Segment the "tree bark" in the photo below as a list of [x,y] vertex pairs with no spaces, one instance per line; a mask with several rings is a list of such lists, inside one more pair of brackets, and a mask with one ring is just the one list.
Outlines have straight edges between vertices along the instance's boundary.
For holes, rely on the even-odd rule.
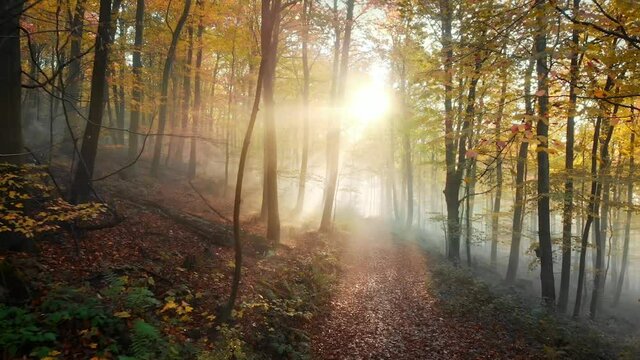
[[350,47],[353,24],[354,0],[347,0],[347,14],[345,26],[344,35],[341,51],[340,70],[336,85],[336,95],[335,102],[340,112],[336,121],[332,124],[332,128],[329,130],[327,142],[328,148],[328,179],[325,190],[323,213],[320,226],[320,231],[327,232],[332,228],[332,217],[337,189],[337,183],[339,167],[339,157],[340,139],[341,117],[344,116],[344,99],[346,92],[346,85],[348,76]]
[[180,35],[188,16],[191,5],[191,0],[185,0],[185,3],[183,11],[173,32],[171,42],[164,65],[160,99],[159,121],[158,128],[158,134],[154,147],[154,152],[151,167],[151,175],[157,177],[160,172],[160,168],[159,168],[163,142],[163,132],[165,131],[167,116],[167,99],[169,82],[171,75],[173,63],[175,59],[176,50]]
[[[143,89],[144,85],[142,77],[142,69],[143,65],[141,56],[144,36],[144,22],[145,0],[137,0],[135,27],[135,33],[134,48],[132,57],[133,73],[133,79],[132,96],[130,120],[129,129],[130,131],[128,139],[128,158],[130,162],[134,161],[138,155],[139,147],[139,139],[137,133],[139,128],[143,97]],[[130,174],[135,174],[135,164],[129,170]]]
[[617,306],[619,304],[628,264],[630,239],[631,222],[633,213],[633,190],[634,184],[633,180],[635,168],[635,131],[631,131],[630,139],[629,162],[629,173],[627,183],[627,205],[625,225],[623,249],[619,275],[616,285],[613,302],[613,306]]
[[109,49],[111,40],[111,0],[101,0],[100,4],[98,29],[95,46],[95,55],[92,74],[90,102],[89,109],[88,121],[85,129],[79,161],[76,167],[72,185],[70,191],[70,200],[74,203],[78,203],[87,201],[89,196],[94,167],[103,115],[105,105],[104,100]]
[[303,0],[302,19],[302,60],[303,80],[302,103],[303,110],[302,118],[303,124],[302,153],[298,189],[298,194],[294,214],[301,214],[304,206],[309,150],[309,107],[310,85],[310,69],[308,55],[309,31],[311,13],[313,4],[313,0]]
[[26,157],[18,155],[24,152],[23,143],[21,105],[22,98],[21,77],[21,59],[19,22],[23,7],[23,0],[8,0],[1,3],[0,8],[0,108],[3,112],[2,129],[0,133],[0,152],[2,161],[20,165]]
[[[564,186],[563,221],[562,251],[561,280],[559,293],[558,306],[559,311],[565,313],[567,310],[570,282],[572,243],[573,203],[574,186],[573,181],[574,146],[575,140],[575,116],[577,99],[577,95],[576,91],[578,79],[578,61],[579,31],[577,26],[574,26],[572,34],[572,49],[570,62],[569,101],[566,134],[566,151],[565,160],[566,178]],[[573,14],[577,17],[579,10],[580,0],[573,0]]]
[[69,153],[73,152],[76,145],[72,143],[76,137],[75,132],[80,127],[79,120],[80,117],[78,113],[80,111],[79,104],[83,76],[81,68],[81,54],[85,7],[86,0],[78,0],[76,4],[73,17],[70,24],[70,34],[71,38],[70,51],[70,57],[67,75],[65,82],[65,94],[63,94],[64,99],[71,105],[71,111],[68,118],[68,126],[65,126],[64,138],[64,144],[63,148],[65,152]]
[[496,146],[496,191],[492,213],[491,250],[490,261],[492,268],[496,269],[497,263],[497,252],[499,229],[501,205],[503,178],[502,165],[503,161],[501,154],[503,149],[500,141],[501,125],[505,106],[508,75],[506,71],[506,67],[505,66],[501,72],[502,82],[495,126]]
[[[197,0],[196,3],[200,11],[197,32],[197,48],[196,59],[194,93],[194,105],[191,132],[194,135],[198,133],[200,125],[202,108],[201,89],[201,71],[203,56],[203,37],[204,29],[203,18],[204,6],[202,0]],[[189,179],[194,179],[196,175],[197,138],[193,137],[190,142],[190,152],[187,175]]]
[[547,34],[546,0],[536,0],[537,13],[536,18],[537,31],[535,37],[536,54],[537,58],[536,65],[536,71],[538,79],[538,119],[536,127],[536,131],[539,141],[537,152],[538,178],[537,185],[538,235],[539,240],[538,249],[541,269],[540,276],[542,290],[541,294],[543,302],[550,307],[555,304],[555,283],[553,271],[553,259],[550,226],[550,189],[548,139],[549,117],[548,110],[549,96],[548,75],[549,69],[548,54],[546,49],[547,43]]
[[[186,60],[184,66],[183,82],[182,111],[181,128],[180,135],[186,135],[189,124],[189,121],[191,117],[191,109],[192,77],[193,73],[192,69],[193,55],[193,28],[190,21],[190,23],[187,28],[188,38],[188,46]],[[183,164],[184,158],[184,150],[186,139],[184,138],[179,138],[176,153],[176,163],[180,165]]]

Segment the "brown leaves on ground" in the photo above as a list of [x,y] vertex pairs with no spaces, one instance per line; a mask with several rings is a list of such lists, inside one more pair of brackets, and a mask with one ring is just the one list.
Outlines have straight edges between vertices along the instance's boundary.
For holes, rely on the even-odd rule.
[[335,294],[326,320],[318,326],[312,342],[314,357],[320,359],[533,359],[520,341],[513,341],[503,330],[448,317],[438,307],[436,298],[430,294],[427,284],[427,262],[421,249],[416,245],[392,241],[390,231],[379,224],[364,224],[362,232],[349,239],[341,260],[345,272]]

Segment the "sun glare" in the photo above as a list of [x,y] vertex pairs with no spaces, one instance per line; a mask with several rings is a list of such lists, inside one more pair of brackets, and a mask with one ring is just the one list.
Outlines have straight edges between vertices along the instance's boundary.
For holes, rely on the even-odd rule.
[[387,69],[382,66],[373,65],[369,71],[368,77],[367,81],[361,84],[354,92],[350,100],[348,111],[351,122],[358,127],[363,128],[367,127],[385,116],[389,113],[391,106],[390,94],[386,86],[387,80]]

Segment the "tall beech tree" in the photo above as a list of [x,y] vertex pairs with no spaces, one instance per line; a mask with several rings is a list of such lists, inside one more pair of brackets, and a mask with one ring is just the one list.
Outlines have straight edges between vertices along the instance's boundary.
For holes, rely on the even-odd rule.
[[[349,59],[353,24],[354,8],[355,4],[354,0],[346,0],[347,11],[344,29],[344,35],[341,47],[341,56],[339,70],[336,80],[335,97],[332,102],[339,112],[331,123],[327,136],[327,177],[325,185],[322,217],[320,225],[320,231],[326,232],[331,229],[334,204],[337,190],[338,173],[339,169],[341,118],[344,114],[345,99],[349,67]],[[336,42],[339,42],[339,32],[336,32]]]
[[543,302],[548,306],[552,306],[555,302],[555,283],[553,271],[553,260],[551,236],[550,211],[550,188],[549,155],[548,139],[549,135],[549,87],[548,83],[549,71],[549,56],[547,48],[547,33],[548,23],[547,12],[548,6],[545,0],[535,0],[536,20],[535,49],[536,50],[537,98],[538,111],[537,115],[536,134],[538,138],[537,153],[537,194],[538,236],[539,240],[537,252],[541,267],[540,274]]
[[172,33],[172,39],[165,59],[161,86],[159,115],[158,132],[155,142],[152,162],[151,167],[151,175],[158,176],[160,172],[160,158],[162,153],[163,141],[163,132],[165,131],[167,119],[167,101],[168,91],[174,60],[175,62],[176,51],[182,30],[187,20],[191,5],[192,0],[185,0],[184,7],[174,30],[169,24],[169,19],[164,19]]
[[19,22],[23,7],[23,0],[6,0],[0,6],[0,107],[4,112],[0,134],[0,154],[4,154],[2,160],[18,164],[22,162],[24,157],[19,155],[25,151],[23,147],[21,100],[22,95],[21,78],[21,59]]
[[104,102],[109,50],[111,43],[111,34],[112,4],[111,0],[101,0],[99,13],[98,28],[95,45],[95,55],[92,72],[90,101],[88,118],[83,137],[82,146],[80,153],[80,158],[76,167],[70,191],[70,200],[75,203],[86,202],[90,194],[91,181],[93,174],[104,110]]

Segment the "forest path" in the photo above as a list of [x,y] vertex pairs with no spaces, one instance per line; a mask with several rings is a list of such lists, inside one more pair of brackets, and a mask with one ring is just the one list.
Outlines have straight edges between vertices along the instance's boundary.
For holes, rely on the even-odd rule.
[[416,244],[394,240],[390,229],[377,222],[364,222],[348,241],[340,260],[344,271],[331,303],[329,313],[317,324],[320,328],[312,340],[312,350],[315,358],[320,359],[481,359],[514,358],[514,354],[508,350],[502,354],[494,345],[499,335],[483,329],[481,325],[450,318],[439,309],[434,295],[430,294],[428,286],[427,260],[421,248]]

